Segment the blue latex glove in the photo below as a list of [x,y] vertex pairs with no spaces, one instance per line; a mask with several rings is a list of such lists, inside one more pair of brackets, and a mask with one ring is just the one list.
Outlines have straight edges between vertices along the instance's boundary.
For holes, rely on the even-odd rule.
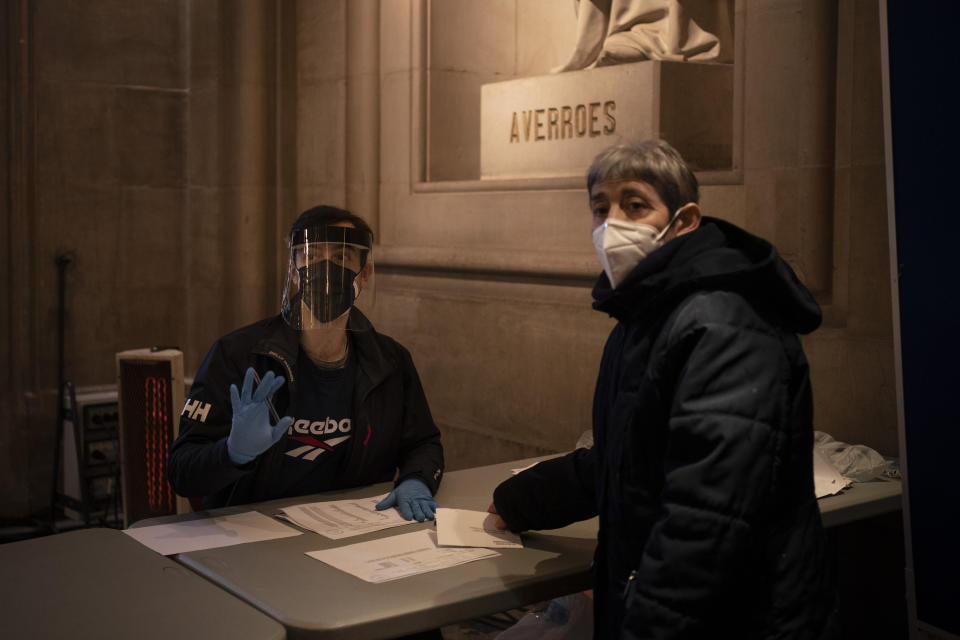
[[242,392],[239,392],[235,384],[230,384],[230,396],[233,413],[231,430],[227,440],[228,455],[235,464],[246,464],[268,449],[279,440],[292,422],[292,418],[288,416],[280,419],[276,425],[271,425],[267,402],[286,381],[282,376],[278,377],[271,371],[267,372],[254,393],[253,389],[255,370],[251,367],[247,370],[242,387]]
[[384,510],[396,506],[404,520],[416,519],[417,521],[422,522],[427,519],[434,519],[434,512],[438,506],[426,484],[420,479],[411,477],[403,480],[387,497],[376,505],[376,510]]

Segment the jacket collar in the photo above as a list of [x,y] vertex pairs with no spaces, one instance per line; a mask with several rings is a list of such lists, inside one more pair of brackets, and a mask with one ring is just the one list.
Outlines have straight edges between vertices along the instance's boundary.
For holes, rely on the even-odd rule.
[[351,330],[352,343],[357,352],[359,368],[363,375],[358,378],[356,393],[359,398],[364,398],[369,391],[377,386],[389,375],[400,366],[395,360],[384,353],[377,338],[376,332],[369,320],[355,307],[350,310],[347,328]]
[[[360,370],[363,374],[360,379],[360,390],[361,396],[376,386],[400,365],[384,353],[376,338],[376,332],[369,320],[355,307],[351,308],[347,326],[351,333],[352,345],[356,350]],[[266,335],[254,346],[253,353],[276,359],[284,367],[285,375],[292,387],[296,387],[296,362],[300,347],[300,332],[290,327],[279,314],[273,318]]]
[[266,356],[274,359],[282,364],[287,381],[292,387],[296,387],[295,367],[299,346],[299,332],[290,327],[283,319],[279,313],[269,322],[267,334],[253,347],[253,353]]
[[[637,318],[652,312],[663,305],[675,290],[689,281],[688,266],[696,261],[698,254],[704,250],[723,246],[723,237],[713,225],[703,224],[699,229],[671,240],[640,261],[616,289],[611,288],[609,280],[605,273],[601,275],[593,290],[593,308],[604,312],[621,321]],[[704,217],[705,224],[711,219]]]
[[723,290],[737,291],[753,303],[773,310],[785,326],[799,333],[808,333],[820,325],[821,312],[813,297],[786,262],[781,259],[772,244],[722,220],[705,216],[699,229],[669,241],[640,262],[617,289],[611,289],[607,275],[601,275],[593,290],[594,308],[605,312],[619,320],[635,320],[671,306],[694,291]]

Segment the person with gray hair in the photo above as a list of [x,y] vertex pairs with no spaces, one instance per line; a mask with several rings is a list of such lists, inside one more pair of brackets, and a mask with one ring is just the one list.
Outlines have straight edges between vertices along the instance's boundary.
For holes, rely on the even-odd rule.
[[593,447],[540,463],[497,486],[489,511],[499,514],[498,526],[516,531],[555,528],[599,515],[598,541],[594,566],[594,638],[833,638],[839,634],[835,587],[812,481],[812,395],[808,365],[798,336],[818,328],[822,314],[813,297],[770,243],[722,220],[702,215],[696,179],[678,152],[665,142],[657,140],[609,148],[596,157],[587,179],[594,242],[603,270],[593,290],[594,308],[618,320],[604,348],[593,404]]
[[699,187],[695,176],[678,152],[666,142],[659,140],[651,140],[635,144],[620,144],[609,147],[596,156],[587,174],[587,190],[590,194],[596,184],[616,180],[634,179],[648,183],[658,192],[670,211],[674,211],[687,203],[699,203]]

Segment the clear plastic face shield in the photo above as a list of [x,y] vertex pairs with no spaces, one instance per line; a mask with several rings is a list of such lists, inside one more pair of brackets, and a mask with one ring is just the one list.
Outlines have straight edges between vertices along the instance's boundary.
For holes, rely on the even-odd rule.
[[290,255],[282,302],[282,316],[292,328],[299,330],[324,329],[358,330],[367,328],[360,326],[347,326],[349,310],[355,305],[369,312],[374,300],[372,241],[370,234],[351,226],[332,225],[310,227],[298,232],[291,238]]

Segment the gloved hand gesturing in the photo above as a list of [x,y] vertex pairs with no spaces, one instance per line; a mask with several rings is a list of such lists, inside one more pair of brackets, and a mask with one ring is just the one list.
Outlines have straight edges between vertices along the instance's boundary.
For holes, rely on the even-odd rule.
[[376,505],[376,510],[384,510],[396,506],[404,519],[408,520],[415,519],[421,522],[427,519],[434,519],[434,511],[438,506],[426,484],[420,479],[411,477],[403,480],[389,495]]
[[271,371],[267,372],[254,392],[253,387],[255,372],[251,366],[246,372],[240,393],[235,384],[230,384],[230,396],[233,413],[231,430],[227,440],[228,455],[235,464],[243,464],[250,462],[277,442],[292,422],[292,418],[288,416],[280,419],[276,425],[271,425],[267,402],[286,381],[282,376],[278,377]]

